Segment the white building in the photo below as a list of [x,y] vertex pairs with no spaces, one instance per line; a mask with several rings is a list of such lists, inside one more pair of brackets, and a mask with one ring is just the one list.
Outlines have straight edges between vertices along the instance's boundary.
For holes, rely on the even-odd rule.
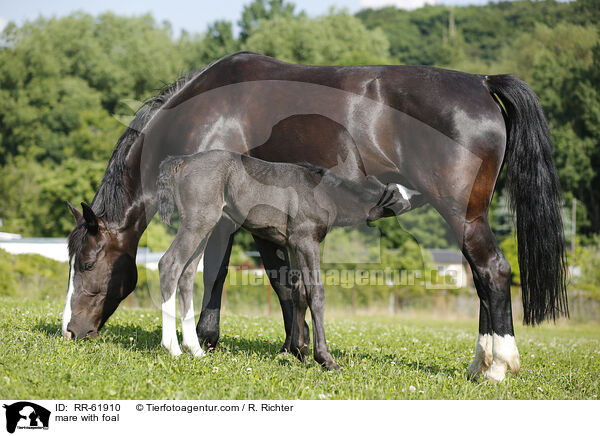
[[[51,259],[62,262],[69,262],[67,238],[53,238],[21,237],[20,235],[0,232],[0,248],[12,254],[38,254]],[[142,265],[153,270],[158,270],[158,262],[164,253],[162,252],[152,252],[146,247],[139,247],[137,254],[136,263]],[[199,270],[202,271],[202,261]]]

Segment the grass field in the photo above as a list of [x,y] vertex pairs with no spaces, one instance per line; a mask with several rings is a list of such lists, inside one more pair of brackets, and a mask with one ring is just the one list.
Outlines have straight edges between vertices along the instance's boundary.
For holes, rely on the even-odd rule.
[[282,321],[277,317],[250,317],[224,313],[222,321],[222,339],[219,348],[201,360],[187,355],[173,358],[160,348],[160,313],[156,310],[119,309],[105,327],[98,339],[75,342],[68,341],[60,336],[61,302],[34,302],[3,298],[0,303],[0,398],[7,399],[352,399],[596,399],[600,392],[600,325],[564,323],[534,329],[517,326],[516,334],[522,362],[521,372],[498,385],[467,381],[466,368],[473,356],[476,323],[468,321],[427,320],[414,317],[329,317],[327,324],[328,338],[333,355],[344,370],[340,373],[324,372],[311,360],[303,364],[290,356],[277,353],[283,341]]

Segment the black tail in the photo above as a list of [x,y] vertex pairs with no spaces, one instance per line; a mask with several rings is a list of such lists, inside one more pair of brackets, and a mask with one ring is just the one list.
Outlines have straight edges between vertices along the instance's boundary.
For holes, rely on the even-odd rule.
[[158,204],[158,211],[160,219],[167,224],[171,224],[171,217],[175,207],[175,203],[174,199],[175,195],[175,177],[184,161],[184,159],[180,157],[168,157],[161,163],[157,182]]
[[561,213],[561,197],[559,184],[552,153],[552,141],[548,126],[536,95],[526,83],[511,75],[485,76],[489,89],[500,101],[504,109],[508,132],[506,157],[507,171],[507,185],[509,190],[511,208],[516,214],[516,221],[524,316],[524,323],[534,325],[549,317],[553,319],[562,314],[568,316],[565,245]]

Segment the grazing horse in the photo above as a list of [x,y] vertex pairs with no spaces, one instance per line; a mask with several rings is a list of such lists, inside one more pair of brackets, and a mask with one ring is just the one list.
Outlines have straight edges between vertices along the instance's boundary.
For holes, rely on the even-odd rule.
[[[336,176],[330,171],[307,164],[303,166],[285,163],[273,163],[223,150],[212,150],[185,157],[169,157],[161,163],[158,179],[159,217],[169,225],[175,202],[182,218],[176,237],[159,262],[162,301],[163,326],[162,345],[174,356],[181,354],[175,329],[175,296],[179,281],[194,258],[202,256],[211,232],[224,216],[255,235],[287,249],[290,261],[290,274],[298,274],[298,280],[291,284],[294,304],[291,351],[302,360],[308,352],[304,336],[304,320],[307,304],[310,309],[313,322],[314,359],[325,368],[335,370],[341,369],[328,351],[324,326],[325,292],[320,275],[320,244],[332,226],[348,226],[376,220],[383,216],[392,216],[410,210],[410,201],[403,197],[397,185],[385,185],[370,175],[362,182],[356,182]],[[180,287],[179,299],[184,344],[197,357],[204,355],[194,326],[192,288]]]
[[[480,301],[479,334],[469,374],[500,381],[508,370],[519,371],[519,356],[514,337],[510,290],[511,270],[489,226],[488,211],[497,177],[504,163],[510,203],[515,212],[525,324],[534,324],[568,313],[566,296],[565,247],[560,211],[561,197],[552,154],[551,136],[538,99],[526,83],[510,75],[476,75],[423,66],[299,66],[257,54],[244,52],[227,56],[197,72],[180,79],[146,103],[119,140],[91,206],[83,205],[82,212],[70,206],[77,223],[69,237],[70,277],[63,319],[63,333],[71,339],[95,335],[122,301],[136,286],[135,256],[140,237],[156,210],[156,183],[159,165],[169,155],[189,154],[210,149],[228,149],[273,162],[305,162],[331,169],[353,181],[369,173],[385,183],[398,183],[422,193],[411,198],[411,209],[429,202],[449,224],[470,266]],[[211,234],[204,258],[204,300],[197,331],[201,341],[212,347],[218,341],[221,297],[236,226],[223,219]],[[293,312],[290,288],[270,272],[285,268],[289,261],[277,256],[278,245],[254,236],[283,312],[286,337],[283,349],[289,349]],[[191,264],[178,284],[184,289],[192,285],[197,261]]]

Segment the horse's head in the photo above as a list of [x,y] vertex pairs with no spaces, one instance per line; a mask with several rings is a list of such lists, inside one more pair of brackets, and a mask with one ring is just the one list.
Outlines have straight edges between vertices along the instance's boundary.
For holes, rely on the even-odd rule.
[[367,176],[366,184],[379,192],[380,194],[379,200],[375,206],[370,209],[368,216],[368,221],[372,222],[382,217],[388,217],[400,214],[411,209],[411,204],[409,200],[402,195],[400,185],[394,184],[393,183],[385,185],[372,176]]
[[123,299],[134,290],[137,280],[137,271],[135,263],[135,252],[126,246],[127,238],[123,234],[107,226],[84,202],[80,211],[67,202],[76,222],[76,226],[69,236],[69,249],[70,263],[69,286],[63,317],[62,330],[65,336],[72,339],[80,339],[90,336],[97,336],[98,332]]

